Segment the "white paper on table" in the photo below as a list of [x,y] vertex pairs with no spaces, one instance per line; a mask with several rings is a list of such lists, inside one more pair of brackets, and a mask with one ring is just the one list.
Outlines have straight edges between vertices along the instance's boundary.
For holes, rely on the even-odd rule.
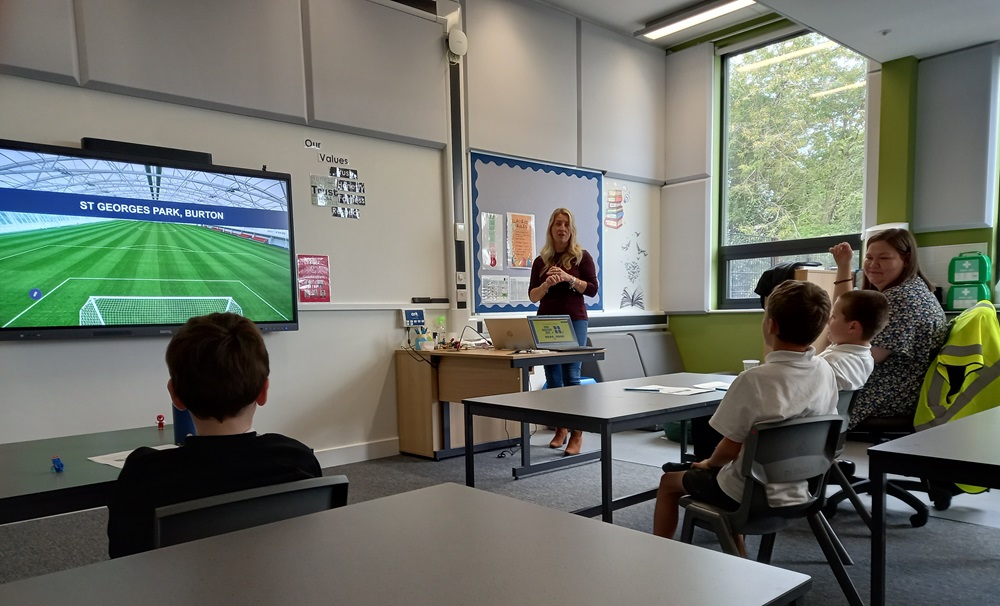
[[[135,449],[91,457],[87,458],[96,463],[107,465],[121,469],[124,465],[126,457]],[[174,444],[167,444],[151,447],[157,450],[162,450],[178,447]]]
[[624,389],[628,391],[654,392],[673,395],[692,395],[706,393],[714,390],[710,389],[691,387],[675,387],[656,385],[644,385],[646,386],[629,387]]
[[696,384],[692,387],[699,388],[717,390],[727,391],[731,384],[726,382],[718,381]]

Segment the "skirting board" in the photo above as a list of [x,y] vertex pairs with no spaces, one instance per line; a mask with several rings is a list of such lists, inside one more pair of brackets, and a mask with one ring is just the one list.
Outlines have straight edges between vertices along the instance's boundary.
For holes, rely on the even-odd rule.
[[391,456],[399,455],[398,438],[392,438],[383,440],[316,451],[315,454],[322,468],[327,468]]

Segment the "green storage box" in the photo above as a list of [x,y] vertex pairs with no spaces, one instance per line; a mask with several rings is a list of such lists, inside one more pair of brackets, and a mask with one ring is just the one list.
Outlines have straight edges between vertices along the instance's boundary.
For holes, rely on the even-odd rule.
[[990,258],[978,251],[969,251],[952,258],[949,264],[948,279],[951,284],[970,284],[981,283],[985,284],[991,282],[992,278]]
[[952,285],[947,296],[947,306],[949,310],[958,311],[966,309],[975,305],[980,301],[990,299],[990,290],[988,285],[983,283],[973,284]]

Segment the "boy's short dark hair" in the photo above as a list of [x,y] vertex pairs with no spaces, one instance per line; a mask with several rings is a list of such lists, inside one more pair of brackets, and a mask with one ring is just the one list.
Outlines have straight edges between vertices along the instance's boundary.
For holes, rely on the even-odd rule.
[[192,317],[173,336],[166,350],[166,360],[175,395],[192,414],[201,419],[214,418],[221,421],[233,416],[257,399],[269,375],[269,357],[260,330],[249,320],[234,313],[213,313],[205,316]]
[[778,330],[778,338],[793,345],[811,345],[823,331],[830,317],[831,307],[830,297],[825,290],[813,283],[795,280],[786,280],[774,289],[768,297],[766,308],[767,316],[776,322]]
[[882,292],[874,290],[852,290],[841,295],[838,300],[842,301],[841,310],[846,321],[858,321],[862,329],[862,338],[867,341],[879,333],[887,325],[889,318],[889,302]]

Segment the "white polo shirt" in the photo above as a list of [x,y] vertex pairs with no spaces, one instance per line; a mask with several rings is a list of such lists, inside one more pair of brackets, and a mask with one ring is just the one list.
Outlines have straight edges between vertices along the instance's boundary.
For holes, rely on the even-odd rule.
[[875,364],[870,345],[833,344],[817,355],[828,362],[833,370],[837,381],[838,389],[845,391],[854,391],[862,388],[866,383],[873,370]]
[[[836,414],[838,398],[837,383],[830,365],[816,356],[814,348],[810,347],[806,352],[775,351],[767,355],[764,364],[741,373],[733,382],[710,421],[710,425],[728,439],[743,444],[749,436],[753,425],[762,422],[778,421],[798,417]],[[805,482],[791,483],[772,483],[767,486],[768,500],[772,506],[792,505],[806,502],[808,495],[808,488]],[[744,455],[742,448],[737,459],[723,466],[717,478],[720,488],[734,500],[741,501],[745,482],[740,472]]]

